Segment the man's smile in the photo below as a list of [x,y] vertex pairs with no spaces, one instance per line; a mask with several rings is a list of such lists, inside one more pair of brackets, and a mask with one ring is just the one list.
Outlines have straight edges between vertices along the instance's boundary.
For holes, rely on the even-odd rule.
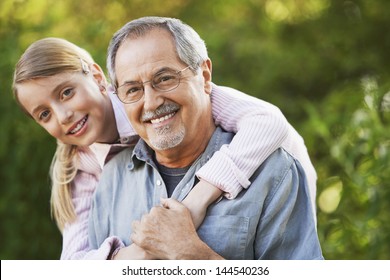
[[153,124],[159,124],[166,120],[167,120],[173,117],[176,113],[177,112],[173,112],[173,113],[168,114],[162,117],[154,119],[152,119],[149,121]]

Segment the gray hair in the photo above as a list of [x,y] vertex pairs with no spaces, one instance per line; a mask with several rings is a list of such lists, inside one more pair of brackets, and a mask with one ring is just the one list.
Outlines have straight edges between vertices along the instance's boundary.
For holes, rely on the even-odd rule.
[[189,66],[195,72],[202,63],[208,59],[207,49],[205,43],[194,29],[188,25],[177,19],[164,17],[143,17],[127,23],[119,30],[115,33],[109,44],[107,56],[107,66],[108,72],[111,82],[114,87],[118,86],[117,76],[115,70],[115,61],[118,49],[127,39],[135,39],[143,36],[155,28],[161,28],[170,32],[175,43],[177,56],[181,61]]

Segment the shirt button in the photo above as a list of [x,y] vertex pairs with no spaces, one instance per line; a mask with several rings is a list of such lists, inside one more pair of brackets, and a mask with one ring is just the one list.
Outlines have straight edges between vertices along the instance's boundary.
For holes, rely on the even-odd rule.
[[161,180],[158,179],[156,182],[157,186],[161,186],[162,183]]

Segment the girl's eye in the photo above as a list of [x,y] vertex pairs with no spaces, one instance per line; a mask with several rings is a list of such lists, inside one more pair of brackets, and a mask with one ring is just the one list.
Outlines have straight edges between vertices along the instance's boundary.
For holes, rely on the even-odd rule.
[[64,90],[61,95],[61,99],[63,99],[71,97],[73,94],[73,89],[69,88],[69,89]]
[[41,121],[45,121],[49,118],[50,114],[51,113],[47,110],[45,111],[43,111],[39,114],[38,119]]

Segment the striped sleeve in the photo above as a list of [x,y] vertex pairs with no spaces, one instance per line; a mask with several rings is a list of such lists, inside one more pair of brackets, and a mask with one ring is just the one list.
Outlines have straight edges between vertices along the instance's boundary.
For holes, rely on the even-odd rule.
[[236,133],[231,143],[222,147],[197,173],[198,178],[202,179],[221,189],[227,198],[231,199],[235,198],[240,191],[250,185],[249,179],[255,171],[264,161],[268,156],[281,146],[288,134],[288,122],[278,108],[271,104],[238,91],[230,88],[213,85],[213,90],[211,95],[213,116],[215,123],[227,131]]
[[[92,259],[105,259],[109,258],[111,252],[116,249],[124,246],[121,240],[116,237],[109,237],[95,250],[91,250],[89,243],[89,214],[92,203],[92,198],[97,186],[100,175],[102,169],[98,162],[96,154],[87,149],[85,150],[79,150],[79,170],[73,182],[72,195],[72,200],[76,214],[76,221],[65,226],[62,234],[63,240],[62,252],[60,259],[65,260]],[[103,149],[99,151],[106,153]]]

